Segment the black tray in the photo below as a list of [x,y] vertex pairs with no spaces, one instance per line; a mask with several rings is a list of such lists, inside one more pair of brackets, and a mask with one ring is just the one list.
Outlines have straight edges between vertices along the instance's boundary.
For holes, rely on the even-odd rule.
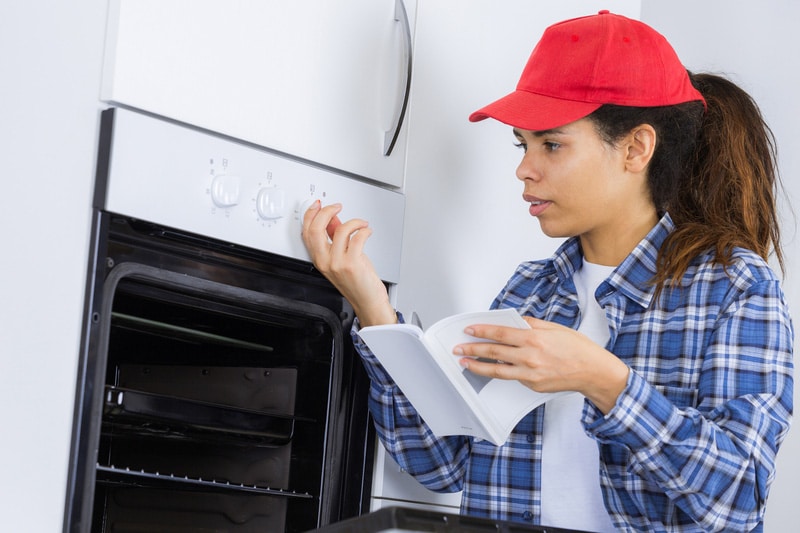
[[294,417],[272,414],[181,398],[115,387],[107,386],[104,408],[104,414],[117,428],[129,431],[139,431],[144,437],[150,433],[167,434],[191,438],[196,434],[230,436],[240,439],[250,439],[266,446],[281,446],[291,442],[294,431]]

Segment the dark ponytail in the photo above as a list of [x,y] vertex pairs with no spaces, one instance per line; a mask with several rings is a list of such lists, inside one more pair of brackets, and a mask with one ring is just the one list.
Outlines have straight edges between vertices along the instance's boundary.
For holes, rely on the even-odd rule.
[[657,145],[648,169],[648,177],[651,196],[660,215],[667,210],[677,226],[660,249],[654,282],[659,289],[680,279],[696,256],[708,250],[714,250],[716,261],[725,266],[729,265],[734,246],[753,250],[766,260],[773,251],[780,266],[784,268],[776,203],[778,183],[776,148],[773,135],[752,98],[731,81],[713,74],[691,74],[692,83],[703,95],[708,105],[705,113],[701,102],[691,102],[674,106],[650,108],[636,108],[605,105],[590,116],[604,140],[613,143],[639,124],[651,124],[657,132]]

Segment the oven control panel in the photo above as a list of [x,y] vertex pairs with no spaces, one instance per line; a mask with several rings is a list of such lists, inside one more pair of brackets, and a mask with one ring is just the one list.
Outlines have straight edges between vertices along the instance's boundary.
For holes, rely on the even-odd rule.
[[379,186],[249,144],[122,108],[114,108],[112,112],[111,143],[104,209],[109,212],[133,217],[192,233],[302,260],[310,260],[300,235],[302,215],[313,202],[320,200],[323,204],[342,203],[341,219],[360,218],[367,220],[373,231],[365,250],[383,280],[396,284],[399,274],[405,199],[399,192]]

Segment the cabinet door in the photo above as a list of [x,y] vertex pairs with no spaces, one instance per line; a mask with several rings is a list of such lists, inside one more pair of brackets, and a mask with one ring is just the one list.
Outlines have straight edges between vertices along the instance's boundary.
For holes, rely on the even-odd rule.
[[405,154],[405,126],[397,126],[405,111],[410,77],[412,27],[407,23],[414,17],[414,4],[397,0],[111,0],[102,99],[205,128],[336,169],[398,187],[402,185]]

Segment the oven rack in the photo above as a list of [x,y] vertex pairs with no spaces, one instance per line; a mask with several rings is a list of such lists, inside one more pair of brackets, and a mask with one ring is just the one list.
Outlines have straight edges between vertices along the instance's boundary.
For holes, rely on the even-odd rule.
[[212,343],[217,345],[269,353],[274,351],[273,347],[262,343],[250,342],[226,336],[168,323],[163,321],[153,320],[119,312],[112,312],[112,321],[117,326],[155,335],[163,335],[175,339],[181,339],[193,342]]
[[263,446],[282,446],[292,442],[295,420],[299,417],[263,412],[124,388],[108,385],[105,390],[104,420],[130,433],[145,435],[171,436],[176,438],[213,437],[255,442]]
[[115,484],[133,487],[169,486],[190,489],[212,490],[226,492],[230,491],[254,493],[261,495],[278,496],[287,498],[312,499],[312,495],[308,493],[303,493],[285,489],[233,483],[226,481],[219,481],[212,479],[194,478],[186,476],[132,469],[128,467],[120,468],[113,465],[102,465],[98,463],[96,467],[98,482],[110,484]]

